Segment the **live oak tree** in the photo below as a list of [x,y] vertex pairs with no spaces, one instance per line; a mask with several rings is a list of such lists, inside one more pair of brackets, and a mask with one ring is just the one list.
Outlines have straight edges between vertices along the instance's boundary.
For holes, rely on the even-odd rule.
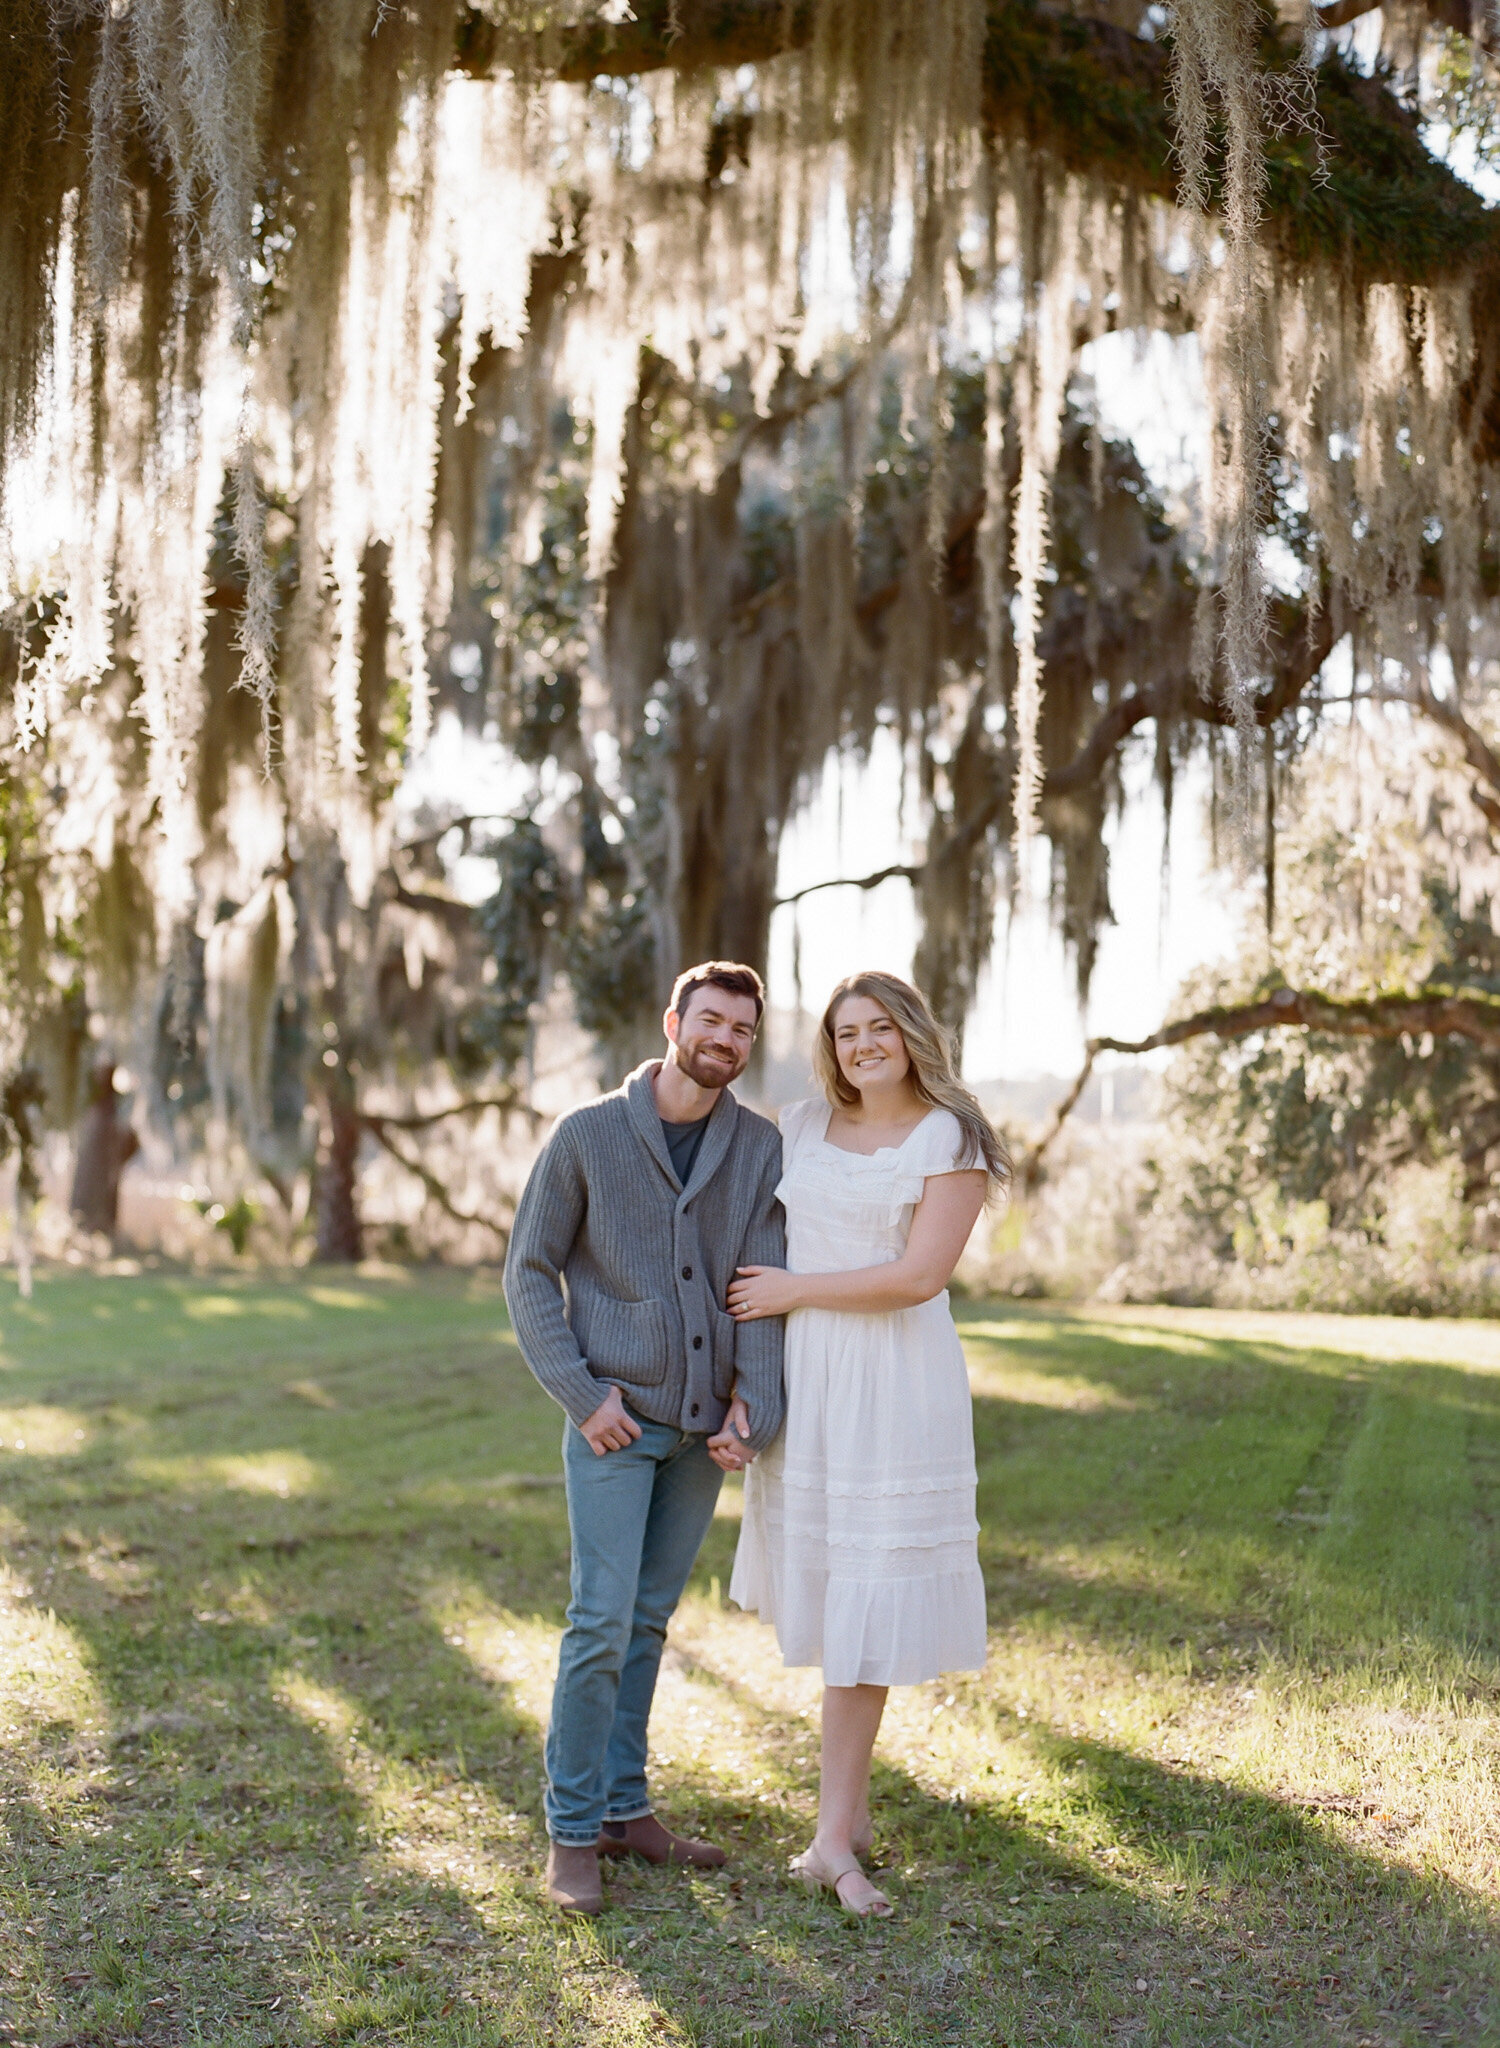
[[[321,1247],[357,1250],[354,1162],[362,1133],[401,1143],[368,1091],[442,1071],[480,1094],[513,1069],[552,977],[568,976],[578,1014],[623,1054],[688,954],[765,956],[780,836],[829,754],[894,729],[909,748],[922,977],[959,1024],[1030,841],[1051,847],[1054,904],[1086,985],[1109,894],[1103,839],[1124,748],[1149,742],[1161,788],[1205,746],[1239,826],[1275,839],[1277,778],[1335,687],[1403,699],[1473,763],[1488,752],[1499,249],[1490,212],[1423,142],[1422,93],[1481,134],[1491,106],[1487,20],[1448,0],[1386,12],[1387,52],[1373,67],[1331,39],[1361,8],[1275,14],[1226,0],[1049,8],[1003,0],[650,0],[639,7],[269,0],[6,0],[0,7],[0,265],[0,570],[10,627],[5,747],[52,779],[40,833],[77,871],[39,910],[55,945],[129,878],[131,971],[80,941],[81,1028],[142,1067],[160,1121],[197,1092],[270,1174],[294,1175],[315,1127]],[[496,895],[476,914],[445,892],[430,839],[418,887],[393,826],[396,781],[443,711],[504,737],[531,780],[520,815],[465,823],[495,854]],[[1103,433],[1079,357],[1113,332],[1198,334],[1210,422],[1199,522],[1160,502],[1134,452]],[[431,1013],[409,1029],[390,962]],[[41,1028],[16,1010],[11,1057]]]

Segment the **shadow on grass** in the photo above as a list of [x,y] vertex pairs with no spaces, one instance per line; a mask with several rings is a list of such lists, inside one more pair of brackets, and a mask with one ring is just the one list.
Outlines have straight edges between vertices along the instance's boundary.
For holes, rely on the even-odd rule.
[[[1050,1330],[1043,1315],[1026,1314],[968,1337],[980,1390],[975,1406],[982,1540],[994,1621],[1006,1622],[1041,1608],[1122,1645],[1187,1638],[1210,1623],[1349,1661],[1386,1650],[1492,1659],[1500,1644],[1500,1615],[1494,1600],[1500,1496],[1500,1376],[1401,1360],[1367,1367],[1342,1354],[1071,1319]],[[1072,1412],[1003,1397],[1006,1350],[1040,1378],[1106,1393],[1114,1403]],[[1057,1552],[1074,1554],[1071,1574],[1056,1569]],[[985,1392],[987,1369],[997,1366],[998,1390]]]
[[[970,2043],[1352,2043],[1500,2039],[1491,1972],[1495,1918],[1455,1885],[1361,1856],[1298,1808],[1034,1722],[1006,1726],[1052,1765],[1063,1787],[1039,1815],[997,1799],[945,1800],[905,1771],[882,1766],[876,1800],[898,1923],[859,1929],[785,1885],[783,1858],[802,1844],[815,1787],[786,1722],[730,1670],[700,1663],[781,1768],[790,1804],[675,1768],[665,1796],[738,1851],[733,1880],[634,1870],[612,1880],[613,1910],[598,1930],[559,1930],[540,1904],[540,1731],[513,1695],[450,1644],[420,1596],[434,1574],[475,1574],[498,1604],[555,1629],[565,1600],[566,1522],[559,1492],[502,1488],[493,1474],[555,1467],[556,1411],[472,1334],[434,1365],[395,1334],[349,1353],[330,1308],[325,1353],[298,1341],[294,1364],[256,1338],[237,1391],[201,1365],[201,1322],[127,1383],[105,1365],[59,1369],[32,1396],[119,1414],[82,1458],[30,1459],[13,1544],[72,1560],[44,1593],[81,1652],[114,1732],[96,1758],[59,1719],[11,1776],[10,1860],[50,2032],[13,2004],[19,2038],[104,2043],[493,2042],[654,2041],[651,2007],[702,2042]],[[972,1341],[987,1569],[994,1622],[1064,1628],[1121,1652],[1183,1642],[1247,1655],[1257,1641],[1338,1660],[1403,1645],[1458,1658],[1494,1641],[1473,1602],[1500,1385],[1425,1364],[1364,1369],[1336,1354],[1072,1323],[1050,1333],[1035,1319]],[[289,1446],[308,1460],[313,1490],[284,1500],[216,1486],[211,1460],[260,1458]],[[983,1390],[1017,1353],[1053,1400]],[[734,1528],[717,1523],[698,1572],[726,1580]],[[336,1408],[287,1399],[279,1380],[312,1371]],[[176,1489],[131,1468],[149,1450],[182,1459]],[[63,1779],[111,1767],[105,1797],[73,1802]],[[133,1557],[144,1597],[120,1589]]]
[[[941,2039],[951,2018],[988,2012],[999,2039],[1085,2044],[1118,2037],[1167,2042],[1305,2043],[1433,2039],[1477,2044],[1500,2036],[1500,1975],[1494,1966],[1500,1916],[1455,1884],[1354,1852],[1321,1823],[1288,1803],[1035,1723],[1013,1722],[1008,1731],[1066,1774],[1067,1788],[1039,1821],[1008,1802],[936,1796],[907,1772],[880,1761],[875,1780],[876,1859],[903,1915],[896,1936],[878,1926],[850,1926],[829,1902],[803,1909],[808,1953],[780,1957],[765,2011],[789,2008],[780,2039],[810,2039],[796,2027],[837,2023],[875,2044]],[[720,1838],[741,1841],[761,1881],[775,1884],[783,1858],[806,1844],[812,1797],[794,1821],[784,1805],[728,1799],[714,1784],[685,1780],[683,1789]],[[828,1974],[806,1968],[828,1941],[857,1956],[873,1941],[905,1955],[896,2012],[872,2014],[834,1979],[814,2009],[808,1995]],[[785,1746],[801,1725],[770,1712],[721,1665],[701,1660],[688,1669],[731,1695],[768,1750]],[[1099,1857],[1060,1845],[1056,1830],[1066,1825],[1075,1838],[1106,1839],[1126,1869],[1109,1876]],[[664,2003],[671,1996],[668,1971],[658,1980],[646,1960],[646,1983]]]
[[[59,1602],[58,1617],[80,1643],[115,1729],[95,1745],[64,1722],[44,1729],[31,1760],[10,1760],[7,1810],[11,1874],[24,1887],[27,1920],[52,1968],[39,1987],[69,2039],[92,2045],[402,2038],[410,2026],[454,2015],[547,2029],[558,1971],[546,1969],[508,1983],[491,1970],[507,1917],[539,1918],[529,1890],[541,1830],[534,1768],[537,1728],[426,1626],[372,1649],[360,1624],[299,1616],[296,1628],[322,1625],[317,1653],[288,1648],[284,1629],[225,1625],[127,1638]],[[112,1781],[67,1813],[60,1780],[104,1768]],[[451,1852],[466,1881],[444,1883],[440,1868]],[[400,1691],[415,1707],[390,1709]],[[433,1827],[432,1801],[447,1800]]]
[[[115,1720],[111,1752],[120,1792],[91,1836],[70,1838],[46,1800],[12,1812],[12,1852],[48,1876],[27,1901],[47,1951],[75,1962],[49,1985],[70,2038],[86,2044],[334,2040],[575,2041],[630,2038],[603,2008],[635,1984],[693,2040],[906,2044],[947,2040],[1335,2043],[1360,2038],[1483,2040],[1451,2029],[1453,1999],[1415,1997],[1405,1977],[1437,1947],[1460,1986],[1459,2026],[1480,2023],[1475,1965],[1500,1928],[1457,1888],[1353,1855],[1304,1815],[1277,1802],[1032,1724],[1016,1731],[1069,1774],[1068,1807],[1040,1820],[980,1799],[939,1799],[907,1773],[882,1765],[876,1790],[880,1840],[903,1918],[893,1929],[850,1928],[830,1906],[787,1889],[780,1866],[804,1840],[813,1782],[789,1753],[794,1726],[758,1701],[731,1669],[701,1661],[688,1670],[722,1689],[800,1787],[801,1812],[676,1771],[670,1797],[737,1849],[738,1887],[649,1871],[623,1873],[610,1886],[615,1909],[598,1931],[558,1932],[534,1889],[542,1852],[535,1722],[413,1611],[374,1629],[357,1615],[310,1612],[307,1585],[267,1624],[199,1624],[141,1632],[60,1606]],[[415,1845],[380,1801],[392,1775],[410,1798],[467,1789],[494,1802],[489,1824],[463,1817],[466,1854],[479,1836],[487,1866],[458,1884],[440,1875],[441,1830]],[[1117,1879],[1048,1838],[1066,1818],[1122,1845],[1133,1867]],[[72,1728],[59,1723],[43,1745],[60,1763]],[[290,1665],[308,1703],[300,1716],[286,1707]],[[345,1705],[347,1719],[309,1720],[320,1699]],[[592,1973],[625,1962],[605,1994]]]

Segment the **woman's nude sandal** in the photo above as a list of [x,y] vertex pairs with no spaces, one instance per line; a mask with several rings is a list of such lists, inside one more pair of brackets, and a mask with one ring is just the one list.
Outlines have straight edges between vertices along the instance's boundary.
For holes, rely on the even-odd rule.
[[[837,1871],[828,1866],[810,1848],[791,1860],[790,1869],[811,1890],[829,1890],[846,1913],[857,1919],[891,1917],[893,1909],[885,1895],[871,1884],[857,1859],[852,1859]],[[846,1897],[842,1888],[850,1879],[858,1877],[868,1886],[868,1896],[862,1899]]]

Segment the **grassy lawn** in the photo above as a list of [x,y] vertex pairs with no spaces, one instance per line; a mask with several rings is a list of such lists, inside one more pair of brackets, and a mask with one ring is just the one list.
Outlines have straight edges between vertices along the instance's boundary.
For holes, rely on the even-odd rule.
[[815,1787],[815,1675],[782,1671],[766,1632],[724,1606],[739,1496],[728,1491],[669,1649],[653,1732],[662,1809],[732,1848],[729,1872],[622,1874],[600,1923],[563,1927],[542,1907],[539,1742],[567,1582],[556,1412],[524,1374],[490,1277],[334,1278],[43,1278],[31,1304],[0,1298],[0,2042],[54,2044],[528,2043],[889,2045],[1500,2043],[1500,1332],[1478,1326],[1181,1311],[963,1305],[975,1390],[993,1653],[985,1676],[894,1694],[877,1768],[878,1857],[900,1917],[863,1929],[786,1884],[783,1865],[809,1834]]

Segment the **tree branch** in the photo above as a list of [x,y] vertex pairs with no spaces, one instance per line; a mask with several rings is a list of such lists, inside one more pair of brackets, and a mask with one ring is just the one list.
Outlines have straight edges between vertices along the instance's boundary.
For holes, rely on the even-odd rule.
[[[1042,799],[1059,797],[1094,784],[1122,742],[1141,724],[1160,717],[1189,719],[1228,728],[1235,721],[1226,703],[1177,677],[1128,692],[1104,710],[1070,761],[1045,772]],[[1333,608],[1325,601],[1316,616],[1310,633],[1304,630],[1296,607],[1287,604],[1285,620],[1272,639],[1285,650],[1274,662],[1274,681],[1255,703],[1255,724],[1264,731],[1298,704],[1338,644]],[[1500,824],[1500,756],[1452,702],[1419,685],[1395,699],[1413,707],[1458,741],[1467,763],[1484,787],[1473,792],[1476,804],[1492,824]]]
[[[1434,25],[1453,31],[1478,42],[1486,48],[1494,47],[1496,27],[1493,8],[1487,4],[1474,5],[1474,0],[1424,0],[1426,11]],[[1324,0],[1324,4],[1314,6],[1314,12],[1318,25],[1325,30],[1337,30],[1374,11],[1382,4],[1382,0]]]
[[[571,82],[586,83],[597,77],[627,77],[665,68],[689,70],[763,62],[808,42],[814,9],[804,0],[688,0],[636,0],[629,21],[606,23],[593,19],[557,38],[553,74]],[[518,46],[518,37],[505,31],[482,6],[470,6],[459,19],[456,35],[456,67],[475,76],[490,76]],[[549,53],[545,32],[533,38],[537,68],[544,71]]]
[[406,883],[393,863],[394,884],[390,899],[404,908],[427,913],[456,933],[464,933],[472,927],[474,920],[474,907],[457,898],[445,895],[435,890],[413,888]]
[[418,1160],[405,1153],[391,1137],[385,1126],[394,1121],[363,1111],[360,1120],[387,1152],[409,1172],[421,1181],[428,1194],[451,1219],[465,1226],[478,1225],[492,1232],[504,1243],[508,1243],[509,1229],[486,1217],[459,1210],[437,1177]]
[[923,873],[923,866],[896,864],[864,877],[837,877],[809,885],[785,897],[777,898],[772,905],[774,909],[796,904],[811,894],[832,888],[853,887],[862,891],[872,890],[890,879],[899,878],[914,881]]
[[[1072,760],[1044,774],[1042,801],[1065,796],[1098,780],[1114,752],[1140,723],[1163,716],[1192,718],[1227,728],[1234,720],[1226,704],[1203,693],[1196,684],[1176,676],[1165,682],[1130,691],[1103,712]],[[1302,630],[1300,617],[1289,617],[1278,639],[1290,650],[1275,665],[1275,680],[1255,703],[1257,725],[1265,729],[1297,704],[1337,643],[1329,607],[1323,606],[1310,636]],[[990,796],[973,814],[957,821],[944,850],[950,857],[971,847],[988,830],[1000,814],[1013,769],[1008,755],[1001,758]],[[863,877],[841,877],[811,885],[775,902],[776,909],[823,889],[850,886],[869,891],[892,877],[918,882],[927,864],[895,864]],[[961,539],[978,519],[966,512],[957,523]],[[1495,762],[1498,790],[1500,786],[1500,761]]]
[[401,855],[418,852],[436,844],[452,830],[461,829],[467,839],[476,825],[503,822],[509,814],[498,812],[460,814],[410,840],[402,841],[392,849],[394,854]]
[[1480,991],[1437,988],[1414,995],[1395,993],[1365,998],[1343,998],[1283,987],[1246,1004],[1213,1007],[1167,1026],[1147,1038],[1130,1042],[1102,1036],[1090,1042],[1094,1050],[1138,1054],[1175,1045],[1207,1033],[1234,1040],[1268,1028],[1294,1026],[1349,1037],[1389,1039],[1415,1034],[1461,1037],[1488,1050],[1500,1050],[1500,996]]
[[359,1112],[363,1121],[403,1131],[416,1131],[429,1128],[452,1117],[496,1109],[505,1114],[515,1113],[525,1116],[534,1126],[542,1120],[542,1114],[517,1094],[511,1093],[470,1098],[429,1113],[397,1116],[365,1111]]
[[[1468,765],[1486,787],[1492,799],[1500,799],[1500,757],[1467,720],[1452,700],[1436,697],[1427,686],[1415,684],[1405,700],[1459,741]],[[1476,791],[1476,798],[1487,817],[1490,813]]]
[[1047,1127],[1019,1164],[1017,1179],[1023,1193],[1030,1193],[1039,1179],[1042,1159],[1059,1134],[1083,1093],[1092,1072],[1096,1051],[1093,1042],[1089,1042],[1084,1063],[1074,1083],[1055,1107]]
[[[1192,679],[1176,677],[1127,693],[1104,711],[1072,760],[1045,773],[1042,799],[1068,794],[1097,780],[1113,752],[1138,725],[1150,719],[1175,716],[1226,727],[1235,724],[1233,713],[1224,697],[1206,694]],[[1255,724],[1264,730],[1297,704],[1332,653],[1338,639],[1330,607],[1325,603],[1316,615],[1311,633],[1304,630],[1301,609],[1288,605],[1281,629],[1272,635],[1281,652],[1273,660],[1273,683],[1255,700]]]
[[1365,998],[1339,998],[1316,991],[1282,987],[1244,1004],[1213,1006],[1167,1026],[1145,1038],[1131,1042],[1101,1035],[1088,1041],[1083,1069],[1051,1117],[1047,1129],[1023,1161],[1019,1176],[1023,1188],[1033,1188],[1040,1176],[1041,1161],[1079,1100],[1099,1052],[1135,1055],[1174,1046],[1207,1034],[1232,1042],[1265,1030],[1294,1027],[1344,1037],[1386,1041],[1416,1034],[1462,1038],[1487,1051],[1500,1051],[1500,996],[1472,990],[1433,989],[1417,995],[1395,993]]

